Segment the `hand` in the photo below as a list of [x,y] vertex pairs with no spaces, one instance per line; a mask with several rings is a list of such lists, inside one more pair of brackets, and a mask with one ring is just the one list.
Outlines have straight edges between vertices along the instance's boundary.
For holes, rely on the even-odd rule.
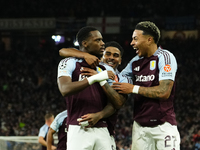
[[51,150],[56,150],[57,148],[56,147],[52,145],[51,148]]
[[84,55],[84,59],[88,64],[89,65],[94,69],[97,67],[95,66],[98,66],[100,61],[97,57],[88,53],[85,53]]
[[81,74],[89,77],[90,76],[97,74],[98,74],[97,71],[94,70],[86,67],[81,67],[81,71],[82,73]]
[[114,82],[112,86],[110,86],[118,92],[118,93],[127,94],[132,93],[132,92],[134,85],[133,85],[129,83],[124,83]]
[[86,127],[86,128],[94,126],[100,119],[99,115],[100,117],[100,115],[97,114],[99,113],[90,113],[92,114],[87,114],[80,117],[83,119],[78,122],[88,121],[89,125],[87,126]]
[[115,74],[111,71],[107,71],[109,79],[114,80],[115,80]]

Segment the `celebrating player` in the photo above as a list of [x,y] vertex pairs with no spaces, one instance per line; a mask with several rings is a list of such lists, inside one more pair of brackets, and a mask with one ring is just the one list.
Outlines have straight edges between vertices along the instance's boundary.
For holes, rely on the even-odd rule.
[[[95,124],[93,128],[84,128],[84,126],[89,126],[88,121],[82,122],[80,127],[78,120],[81,120],[80,117],[85,114],[94,113],[99,112],[106,108],[105,114],[103,115],[104,117],[109,116],[114,113],[115,109],[111,105],[107,104],[107,98],[124,99],[123,97],[119,95],[116,91],[109,87],[108,92],[112,91],[113,93],[109,95],[106,95],[101,87],[112,83],[114,79],[115,79],[114,70],[109,66],[101,62],[95,71],[101,72],[93,76],[87,77],[81,74],[82,67],[90,67],[83,59],[72,58],[68,58],[61,60],[58,70],[58,83],[59,89],[62,95],[66,97],[67,106],[68,114],[67,124],[69,125],[68,131],[67,148],[69,150],[79,149],[79,150],[87,148],[92,150],[97,149],[111,150],[110,137],[107,127],[107,123],[102,119]],[[80,46],[80,50],[94,55],[98,57],[101,57],[103,53],[105,44],[102,40],[101,33],[96,29],[92,27],[84,27],[78,32],[77,37]],[[104,81],[108,78],[113,80]],[[106,71],[105,69],[110,70],[112,71]],[[94,82],[101,82],[97,83]]]
[[[117,69],[117,68],[121,63],[124,50],[123,49],[120,45],[120,44],[114,41],[110,41],[112,42],[107,42],[105,45],[105,50],[101,59],[101,61],[107,64],[113,68],[116,74],[117,75],[115,80],[119,82],[123,82],[132,83],[129,79],[123,76],[118,76],[119,72]],[[62,48],[59,52],[62,57],[73,57],[82,58],[91,66],[95,68],[98,64],[100,62],[98,58],[96,56],[86,53],[83,52],[73,48]],[[117,119],[117,112],[115,113],[107,119],[108,127],[108,129],[111,135],[111,141],[113,149],[116,149],[116,146],[114,138],[114,133],[115,133],[114,129]],[[99,117],[102,112],[98,112],[96,113],[83,115],[82,117],[82,121],[80,121],[80,122],[88,120],[91,124],[95,125],[97,121],[98,122],[100,118]],[[84,67],[81,74],[90,76],[96,74],[98,73],[94,70],[89,68]]]
[[133,80],[134,84],[124,83],[113,83],[112,87],[120,93],[128,94],[129,93],[134,93],[134,120],[132,134],[132,150],[143,150],[147,149],[152,150],[180,150],[180,137],[179,133],[177,129],[177,124],[175,116],[173,104],[174,100],[175,88],[175,76],[177,69],[177,63],[175,58],[172,53],[157,46],[160,36],[160,32],[157,26],[153,23],[148,21],[144,21],[137,24],[133,33],[131,45],[132,45],[137,54],[129,63],[126,67],[120,74],[130,76]]

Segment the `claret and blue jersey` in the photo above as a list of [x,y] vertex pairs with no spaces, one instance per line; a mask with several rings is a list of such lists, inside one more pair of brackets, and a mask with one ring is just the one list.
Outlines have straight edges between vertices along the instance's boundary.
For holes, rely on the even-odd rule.
[[[131,60],[127,66],[120,74],[125,75],[133,79],[133,84],[145,87],[159,86],[159,81],[164,80],[173,80],[175,83],[175,77],[177,69],[177,63],[175,58],[173,54],[167,50],[162,49],[159,47],[155,53],[150,57],[146,58],[147,57],[142,57],[136,56]],[[175,115],[173,105],[174,96],[175,92],[175,86],[174,86],[171,92],[171,93],[170,97],[166,100],[151,99],[151,98],[144,97],[138,94],[134,94],[134,107],[135,105],[134,114],[134,120],[141,124],[143,126],[154,126],[160,124],[161,124],[167,121],[173,125],[176,125]]]

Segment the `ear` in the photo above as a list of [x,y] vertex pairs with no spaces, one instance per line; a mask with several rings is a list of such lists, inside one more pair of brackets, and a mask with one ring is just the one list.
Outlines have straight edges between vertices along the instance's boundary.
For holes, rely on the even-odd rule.
[[149,36],[148,38],[148,42],[154,42],[154,40],[152,36]]
[[85,40],[82,41],[82,46],[87,47],[88,45],[87,46],[87,41]]

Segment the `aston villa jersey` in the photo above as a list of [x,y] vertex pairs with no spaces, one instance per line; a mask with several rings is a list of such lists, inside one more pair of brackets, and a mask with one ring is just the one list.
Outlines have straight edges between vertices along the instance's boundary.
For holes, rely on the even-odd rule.
[[54,120],[50,126],[54,131],[58,132],[58,139],[57,150],[66,150],[67,134],[67,129],[66,131],[67,124],[66,126],[67,114],[67,110],[66,110],[62,112],[57,115]]
[[[101,111],[106,106],[107,102],[107,97],[99,83],[98,82],[93,84],[81,91],[73,95],[69,96],[66,97],[67,109],[68,110],[67,125],[77,125],[80,123],[76,120],[79,118],[83,115],[90,113],[95,113]],[[59,64],[58,71],[58,77],[63,76],[70,76],[72,80],[72,82],[83,80],[87,76],[82,76],[80,71],[81,67],[85,67],[92,68],[82,59],[71,58],[73,57],[69,58],[66,58],[62,60]],[[103,70],[110,70],[114,72],[113,68],[104,63],[100,63],[98,67],[97,66],[95,71],[100,72]],[[95,127],[107,127],[107,124],[105,120],[101,120],[95,124]],[[111,85],[114,81],[109,79],[106,81]]]
[[[150,87],[157,86],[159,85],[159,81],[164,80],[171,80],[175,81],[175,77],[177,69],[177,63],[175,58],[173,54],[167,50],[162,49],[158,48],[156,52],[150,57],[146,58],[147,57],[142,57],[136,56],[132,59],[124,70],[122,70],[121,74],[132,78],[133,80],[133,84],[145,87]],[[153,126],[161,124],[165,122],[168,122],[174,125],[178,124],[176,122],[173,104],[174,102],[175,87],[175,82],[174,84],[173,89],[172,89],[170,97],[166,100],[158,99],[154,99],[145,97],[138,94],[134,94],[134,120],[138,122],[140,125],[145,126]]]

